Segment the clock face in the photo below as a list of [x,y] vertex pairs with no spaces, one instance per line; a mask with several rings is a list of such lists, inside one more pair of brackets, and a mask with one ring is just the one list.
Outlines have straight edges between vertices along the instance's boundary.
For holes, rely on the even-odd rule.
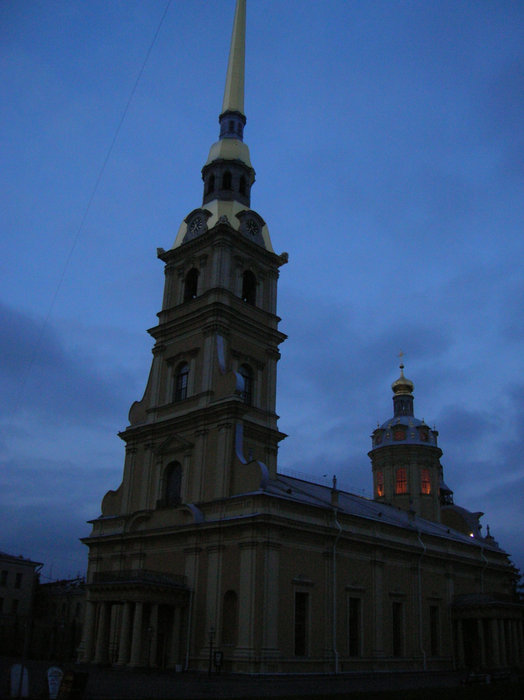
[[189,226],[189,230],[192,235],[196,235],[201,231],[202,227],[202,221],[201,217],[195,217],[191,222]]
[[253,237],[257,235],[259,231],[259,227],[257,223],[254,219],[249,219],[246,224],[246,228],[249,234]]

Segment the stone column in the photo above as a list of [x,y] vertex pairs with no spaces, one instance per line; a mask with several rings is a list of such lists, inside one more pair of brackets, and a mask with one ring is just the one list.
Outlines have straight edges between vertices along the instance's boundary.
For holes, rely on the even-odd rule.
[[491,664],[495,667],[499,667],[500,665],[499,633],[498,627],[496,619],[493,618],[489,620],[490,626],[492,645],[492,655]]
[[486,659],[485,640],[483,626],[483,622],[481,618],[477,618],[477,632],[479,640],[480,656],[480,660],[481,668],[486,668]]
[[456,619],[456,659],[458,668],[464,668],[464,652],[463,629],[463,621],[460,619]]
[[202,550],[198,545],[184,549],[185,561],[185,573],[187,584],[191,591],[191,601],[188,607],[188,615],[186,635],[187,635],[186,643],[189,654],[193,654],[201,640],[195,638],[195,632],[196,626],[195,622],[197,613],[201,614],[201,600],[197,594],[199,586],[199,568],[200,555]]
[[131,603],[127,601],[123,605],[119,641],[119,647],[117,663],[119,666],[123,666],[127,664],[129,660],[130,638],[131,608]]
[[219,599],[221,592],[219,587],[221,579],[221,568],[222,560],[221,553],[224,548],[224,545],[212,545],[207,547],[208,561],[206,600],[205,635],[205,644],[207,644],[211,634],[211,626],[214,630],[214,640],[220,639],[220,627],[221,621],[218,614],[220,603]]
[[240,570],[239,603],[238,607],[239,613],[238,643],[237,650],[241,655],[249,656],[253,653],[254,639],[254,622],[255,612],[254,608],[256,580],[256,551],[257,543],[254,541],[245,542],[239,543],[240,551]]
[[371,561],[372,573],[373,599],[372,634],[372,656],[376,658],[381,658],[385,656],[384,645],[384,603],[383,576],[384,562],[377,558]]
[[278,625],[279,611],[279,552],[281,545],[276,542],[266,542],[264,554],[264,570],[265,574],[264,587],[264,605],[265,613],[263,617],[262,654],[269,661],[279,655]]
[[518,660],[517,664],[520,669],[524,664],[524,620],[520,619],[517,622],[517,627],[518,649]]
[[500,655],[500,662],[503,667],[507,665],[506,642],[506,638],[504,626],[504,620],[499,618],[498,623],[499,633]]
[[109,605],[106,601],[99,604],[99,617],[94,660],[94,663],[104,663],[107,661],[108,641],[108,611]]
[[151,609],[149,625],[150,629],[150,634],[149,667],[157,667],[158,632],[158,614],[159,608],[158,604],[152,604]]
[[132,634],[131,650],[129,666],[140,666],[142,658],[142,637],[143,615],[143,603],[138,601],[135,605]]
[[86,611],[85,615],[84,628],[81,657],[79,658],[79,662],[88,663],[92,660],[96,617],[97,607],[93,601],[88,600],[86,603]]
[[181,612],[181,608],[178,606],[173,609],[172,629],[168,659],[168,667],[173,668],[179,663],[180,657],[180,632]]

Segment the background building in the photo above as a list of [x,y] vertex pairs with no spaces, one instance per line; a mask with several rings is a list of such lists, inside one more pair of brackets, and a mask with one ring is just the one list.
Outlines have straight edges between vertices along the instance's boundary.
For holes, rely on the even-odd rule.
[[22,557],[0,552],[0,653],[8,655],[22,654],[29,633],[33,611],[34,598],[38,580],[38,573],[43,564]]
[[515,595],[515,570],[491,536],[482,537],[477,515],[457,507],[443,477],[436,431],[413,416],[413,384],[402,375],[393,385],[394,416],[374,431],[371,457],[375,492],[372,500],[313,483],[277,473],[277,444],[285,437],[276,427],[276,366],[284,336],[278,329],[277,280],[287,255],[274,253],[267,224],[250,206],[255,175],[243,137],[245,0],[238,0],[218,138],[202,170],[204,189],[202,204],[190,212],[181,225],[172,248],[157,251],[165,266],[164,298],[157,325],[149,331],[155,341],[151,371],[143,398],[131,406],[128,428],[121,433],[126,452],[122,484],[103,498],[101,516],[92,521],[92,534],[83,540],[89,548],[86,613],[80,661],[118,665],[206,669],[216,648],[223,652],[227,669],[243,672],[324,672],[520,665],[523,651],[522,609]]

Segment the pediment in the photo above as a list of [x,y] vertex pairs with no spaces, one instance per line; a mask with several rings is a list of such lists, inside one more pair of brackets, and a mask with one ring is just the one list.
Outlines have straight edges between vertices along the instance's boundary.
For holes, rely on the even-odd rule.
[[194,448],[194,444],[177,434],[173,434],[166,439],[155,449],[155,454],[158,456],[171,453],[175,453]]

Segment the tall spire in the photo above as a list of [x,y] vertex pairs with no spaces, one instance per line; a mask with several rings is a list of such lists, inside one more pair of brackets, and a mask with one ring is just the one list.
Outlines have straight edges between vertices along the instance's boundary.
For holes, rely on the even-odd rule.
[[230,111],[244,114],[244,85],[245,63],[245,44],[246,22],[246,0],[237,0],[233,27],[224,95],[222,113]]
[[220,128],[220,139],[235,139],[243,141],[243,130],[246,120],[244,113],[244,91],[245,57],[246,11],[246,0],[237,0],[232,33],[228,65],[222,110],[219,118]]

